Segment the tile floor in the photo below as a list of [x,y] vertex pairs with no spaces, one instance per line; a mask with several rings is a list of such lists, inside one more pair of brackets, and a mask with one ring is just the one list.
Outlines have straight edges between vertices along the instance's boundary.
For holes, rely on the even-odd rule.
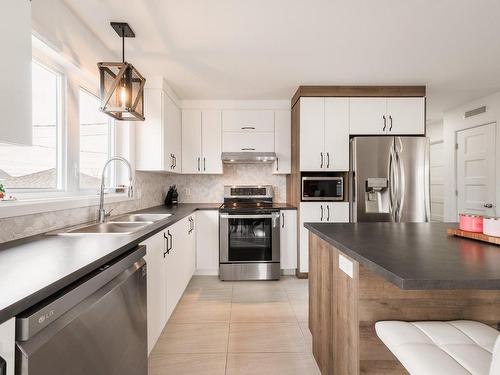
[[195,276],[191,281],[151,354],[149,361],[149,375],[244,375],[255,374],[278,375],[320,375],[311,353],[311,337],[308,327],[308,287],[307,280],[300,280],[294,277],[284,277],[279,281],[253,282],[220,282],[217,277],[207,276]]

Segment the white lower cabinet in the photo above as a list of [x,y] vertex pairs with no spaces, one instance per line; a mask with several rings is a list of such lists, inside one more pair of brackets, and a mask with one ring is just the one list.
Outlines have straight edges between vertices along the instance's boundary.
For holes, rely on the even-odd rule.
[[141,244],[146,245],[147,278],[148,342],[148,354],[153,349],[165,325],[173,312],[193,274],[195,269],[195,214],[181,219],[181,220],[149,238]]
[[6,371],[5,375],[14,375],[15,349],[15,318],[11,318],[5,322],[0,325],[0,360],[3,359],[6,363]]
[[295,270],[297,267],[297,210],[281,210],[280,215],[281,213],[280,246],[280,268],[283,270]]
[[218,210],[201,210],[196,212],[196,274],[201,275],[218,275],[219,271],[219,214]]
[[308,260],[309,231],[304,227],[304,223],[309,222],[330,222],[345,223],[349,222],[349,202],[300,202],[300,228],[298,232],[300,236],[299,265],[299,271],[303,273],[308,273]]

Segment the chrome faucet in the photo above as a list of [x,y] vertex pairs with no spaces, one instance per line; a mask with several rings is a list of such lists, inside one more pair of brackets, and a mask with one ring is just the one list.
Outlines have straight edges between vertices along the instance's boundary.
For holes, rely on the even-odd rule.
[[105,178],[106,170],[109,164],[114,161],[120,161],[127,165],[129,172],[129,179],[128,196],[129,198],[133,197],[132,170],[130,163],[126,159],[122,157],[117,156],[109,159],[104,165],[101,179],[100,194],[100,199],[98,213],[98,223],[104,223],[106,219],[110,214],[112,210],[108,213],[104,210],[104,200]]

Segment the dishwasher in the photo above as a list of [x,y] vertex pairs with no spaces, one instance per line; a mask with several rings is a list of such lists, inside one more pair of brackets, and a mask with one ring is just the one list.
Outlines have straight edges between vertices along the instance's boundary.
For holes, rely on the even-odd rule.
[[16,317],[16,344],[15,375],[147,375],[147,295],[145,251],[145,246],[138,246],[133,250],[102,266],[66,288],[22,313]]

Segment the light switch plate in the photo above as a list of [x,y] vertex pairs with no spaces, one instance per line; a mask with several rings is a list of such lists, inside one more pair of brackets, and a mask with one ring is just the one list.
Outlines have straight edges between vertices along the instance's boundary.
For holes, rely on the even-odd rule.
[[351,278],[353,278],[353,262],[352,262],[345,257],[343,255],[339,254],[339,268]]

